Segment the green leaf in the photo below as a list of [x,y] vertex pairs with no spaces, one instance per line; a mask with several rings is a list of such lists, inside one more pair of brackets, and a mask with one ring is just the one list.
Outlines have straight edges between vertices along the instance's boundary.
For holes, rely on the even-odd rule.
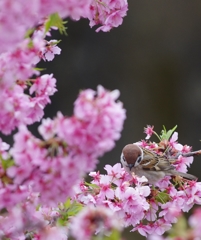
[[65,209],[69,209],[71,204],[71,201],[69,197],[66,202],[64,204]]
[[75,201],[72,204],[71,201],[69,197],[66,202],[64,204],[64,208],[62,209],[60,209],[60,217],[58,218],[57,223],[62,226],[66,226],[68,223],[69,218],[76,215],[82,210],[83,206],[82,204]]
[[49,43],[52,47],[53,46],[58,44],[62,41],[60,40],[55,40],[57,41],[53,41]]
[[34,70],[38,71],[42,71],[46,70],[46,68],[42,68],[37,67],[33,68]]
[[49,31],[51,27],[57,27],[59,30],[60,34],[64,34],[67,35],[66,29],[67,29],[67,27],[65,27],[65,23],[66,25],[67,21],[63,21],[59,15],[58,13],[53,13],[55,14],[51,14],[45,24],[45,31],[47,32]]
[[60,226],[66,226],[67,224],[67,219],[62,217],[62,218],[57,219],[57,224]]
[[7,159],[5,160],[0,157],[1,163],[4,170],[8,169],[9,167],[14,166],[14,160],[10,158],[11,159]]
[[28,29],[25,34],[25,38],[30,38],[30,37],[33,33],[35,30],[35,28],[30,28],[32,29]]
[[168,195],[165,191],[163,192],[158,192],[158,193],[155,198],[157,201],[158,202],[162,203],[163,204],[167,203],[171,198],[170,199],[169,193]]
[[98,185],[85,182],[85,186],[86,185],[92,188],[93,189],[99,189],[100,187]]
[[163,126],[163,130],[161,131],[161,135],[160,136],[161,140],[169,140],[169,139],[175,130],[176,130],[177,126],[177,125],[172,129],[167,131],[165,127],[166,126]]
[[177,223],[175,223],[169,232],[169,236],[172,237],[179,237],[183,239],[183,238],[187,237],[187,233],[188,227],[186,218],[184,216],[180,216],[182,217],[179,217]]
[[113,229],[113,230],[110,236],[106,236],[105,235],[104,240],[120,240],[121,239],[121,235],[119,231],[117,229]]
[[67,212],[68,216],[74,216],[82,210],[83,206],[82,204],[75,201],[71,204],[70,208],[67,209]]

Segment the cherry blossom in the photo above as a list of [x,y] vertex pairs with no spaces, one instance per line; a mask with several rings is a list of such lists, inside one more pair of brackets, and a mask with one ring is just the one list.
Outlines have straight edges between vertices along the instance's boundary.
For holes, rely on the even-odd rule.
[[[16,49],[13,50],[0,55],[0,73],[1,77],[0,86],[0,130],[5,134],[10,134],[12,130],[13,130],[21,124],[31,124],[37,121],[40,121],[43,116],[45,106],[52,101],[50,101],[50,96],[56,92],[56,80],[53,76],[53,74],[46,74],[38,77],[39,71],[36,70],[36,65],[40,60],[40,52],[45,46],[44,36],[40,34],[37,31],[33,34],[32,39],[26,39],[21,42]],[[40,27],[41,31],[45,31],[43,26]],[[36,79],[32,76],[38,76],[37,78]],[[27,94],[27,90],[29,90],[29,95]]]
[[[114,212],[123,223],[124,227],[132,226],[133,227],[132,231],[137,231],[144,236],[148,236],[151,234],[156,234],[161,235],[172,227],[173,224],[176,223],[182,212],[187,212],[196,204],[201,204],[200,183],[192,180],[183,179],[182,177],[175,177],[167,176],[156,184],[156,186],[151,186],[147,183],[147,179],[144,177],[139,178],[138,176],[128,174],[121,166],[119,162],[113,166],[107,165],[104,167],[108,174],[101,174],[98,172],[92,172],[89,174],[92,178],[91,185],[84,184],[84,181],[77,186],[76,191],[75,199],[84,205],[88,205],[92,204],[98,206],[105,206]],[[165,154],[180,171],[186,172],[188,168],[193,161],[193,152],[191,157],[185,157],[184,153],[179,151],[176,144],[172,146],[172,138],[164,131],[162,137],[167,138],[165,139],[161,138],[159,144],[146,140],[147,141],[138,142],[139,145],[143,144],[143,146],[161,156]],[[171,141],[170,143],[168,140],[167,135]],[[180,161],[182,157],[185,161]],[[189,147],[185,147],[186,149],[190,149]],[[188,156],[190,153],[188,150]]]
[[73,236],[78,240],[87,239],[85,240],[90,240],[94,234],[98,234],[103,235],[107,234],[113,230],[114,229],[116,229],[121,230],[122,228],[121,222],[117,219],[114,213],[114,212],[109,209],[102,206],[98,207],[96,207],[88,206],[75,217],[72,221],[70,227]]
[[[93,169],[98,161],[97,157],[101,156],[103,153],[112,149],[114,145],[114,141],[118,139],[120,135],[125,117],[125,111],[122,106],[121,102],[115,102],[118,96],[117,91],[108,92],[100,86],[95,97],[95,91],[89,90],[82,91],[75,103],[75,107],[74,116],[70,117],[63,117],[60,112],[54,120],[49,119],[43,120],[39,127],[39,131],[45,140],[38,139],[29,131],[25,125],[20,125],[19,130],[14,136],[14,146],[9,150],[10,155],[14,160],[14,164],[7,169],[5,174],[13,185],[8,185],[4,191],[10,191],[9,189],[14,186],[32,186],[34,192],[40,193],[40,202],[54,207],[58,202],[63,202],[68,197],[73,195],[73,187],[83,175]],[[50,76],[43,76],[34,83],[30,89],[31,93],[36,92],[37,95],[45,95],[48,90],[50,95],[55,83],[49,84]],[[99,180],[103,190],[99,197],[102,199],[106,196],[112,198],[114,195],[109,182],[111,177],[108,176]],[[81,115],[89,104],[91,111],[86,112],[86,117]],[[2,198],[0,202],[3,207],[7,207],[6,202]],[[17,191],[18,187],[13,188],[13,194]],[[87,93],[92,93],[90,100]],[[12,192],[7,192],[7,195],[12,194]],[[21,199],[19,196],[18,200],[20,203]],[[64,190],[62,186],[66,186]]]
[[[127,15],[128,5],[127,0],[71,0],[49,1],[44,0],[24,1],[0,0],[0,7],[0,131],[4,134],[9,134],[15,129],[14,144],[10,146],[0,138],[0,238],[14,240],[31,239],[35,240],[44,239],[53,239],[66,240],[70,235],[78,239],[90,239],[95,235],[99,237],[117,231],[121,231],[123,227],[131,227],[132,231],[137,231],[142,235],[154,239],[166,239],[159,236],[171,228],[178,220],[182,216],[182,212],[187,212],[196,204],[201,205],[201,182],[185,179],[179,176],[166,176],[155,185],[150,185],[146,178],[135,175],[131,175],[124,170],[119,163],[112,166],[108,164],[105,166],[106,174],[94,171],[98,162],[98,158],[115,146],[115,141],[119,139],[126,116],[126,112],[118,98],[120,94],[118,90],[109,91],[99,85],[96,90],[88,89],[81,91],[74,105],[73,115],[68,117],[59,112],[53,119],[43,119],[45,105],[51,103],[50,97],[56,92],[56,80],[52,74],[43,74],[36,66],[41,60],[52,61],[56,55],[60,54],[61,50],[57,45],[59,41],[51,38],[51,31],[59,27],[54,25],[48,26],[51,17],[56,16],[62,22],[61,18],[70,18],[77,21],[81,18],[88,18],[90,27],[98,25],[97,31],[108,31],[122,24],[123,18]],[[178,133],[174,131],[176,127],[168,131],[164,128],[159,136],[155,131],[153,126],[147,125],[144,131],[147,135],[145,139],[136,143],[170,162],[177,170],[185,173],[193,162],[193,156],[200,155],[201,151],[191,152],[191,147],[178,143]],[[199,220],[201,211],[197,210],[189,219],[190,230],[187,232],[189,237],[198,238],[200,234]],[[41,121],[38,130],[42,137],[36,138],[26,126],[37,121]],[[158,143],[149,140],[154,133],[159,139]],[[92,182],[87,183],[83,178],[88,172]]]
[[152,126],[148,125],[145,129],[144,127],[144,133],[147,134],[147,135],[145,139],[149,139],[152,135],[154,133],[154,129],[153,131],[154,126]]
[[94,0],[90,6],[90,14],[89,18],[91,27],[98,24],[102,25],[95,31],[98,32],[101,30],[105,32],[110,31],[113,27],[117,27],[122,24],[123,19],[126,15],[128,9],[128,5],[127,0],[118,0],[114,1],[106,0],[102,0],[100,1]]
[[[15,3],[11,0],[1,0],[0,5],[0,9],[3,9],[0,13],[0,53],[10,50],[14,49],[23,39],[29,29],[33,28],[51,14],[57,13],[63,18],[69,17],[77,21],[82,17],[89,18],[90,22],[90,26],[94,26],[96,24],[100,24],[103,26],[96,30],[109,31],[112,27],[117,27],[122,23],[122,19],[126,14],[128,7],[127,0],[104,1],[90,0],[66,0],[54,1],[36,0],[32,2],[26,2],[26,3],[22,0],[15,1]],[[45,55],[46,60],[50,60],[53,58],[49,50]],[[57,55],[58,50],[53,47],[52,49]]]

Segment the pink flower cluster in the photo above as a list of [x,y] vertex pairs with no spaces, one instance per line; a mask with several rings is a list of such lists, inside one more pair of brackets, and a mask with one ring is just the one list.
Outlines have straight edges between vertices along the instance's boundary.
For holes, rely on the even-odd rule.
[[23,40],[25,35],[27,31],[35,26],[46,17],[53,13],[57,13],[63,18],[69,17],[75,20],[78,20],[82,17],[90,19],[90,25],[101,24],[104,26],[101,30],[105,31],[109,31],[112,27],[116,27],[122,24],[122,18],[126,15],[127,9],[127,0],[114,0],[116,1],[108,0],[101,1],[93,0],[65,0],[55,1],[35,0],[31,2],[22,0],[15,1],[9,0],[0,0],[0,27],[0,53],[13,49]]
[[82,17],[87,17],[89,11],[89,7],[92,1],[93,0],[70,0],[50,1],[40,0],[28,1],[20,0],[16,1],[8,0],[0,0],[0,7],[1,10],[0,15],[0,26],[1,24],[0,33],[0,53],[12,49],[23,40],[25,35],[27,31],[35,26],[46,17],[52,14],[57,12],[62,17],[70,17],[78,21]]
[[32,193],[31,188],[28,194],[26,201],[21,201],[21,203],[17,205],[12,208],[8,208],[6,212],[1,214],[0,219],[0,239],[21,240],[23,239],[44,240],[46,239],[51,240],[57,239],[62,240],[66,240],[68,235],[68,229],[61,226],[56,226],[57,220],[60,216],[60,209],[58,208],[37,207],[39,198],[38,194]]
[[[48,60],[53,59],[54,54],[59,54],[60,50],[56,45],[51,43],[51,50],[50,45],[44,38],[46,36],[44,25],[42,25],[34,31],[31,37],[24,40],[12,51],[6,52],[0,55],[0,78],[1,76],[0,85],[0,131],[6,134],[10,134],[12,130],[13,130],[21,124],[31,124],[37,121],[40,121],[44,113],[44,107],[50,102],[50,96],[54,94],[57,91],[55,87],[56,81],[52,74],[47,74],[39,76],[39,71],[36,70],[36,65],[42,58],[46,58]],[[51,55],[47,53],[51,51]]]
[[74,236],[76,240],[91,240],[94,235],[94,234],[102,236],[107,234],[109,235],[113,229],[117,229],[119,232],[122,228],[121,223],[115,215],[114,212],[109,209],[102,206],[97,207],[91,206],[87,206],[74,218],[73,218],[71,223],[70,225],[70,229],[72,233],[72,236]]
[[[56,54],[60,54],[61,50],[57,45],[58,41],[54,40],[47,41],[45,36],[51,36],[50,29],[58,25],[50,24],[48,15],[64,17],[69,17],[77,21],[82,17],[94,19],[90,7],[94,6],[96,0],[70,0],[48,1],[44,0],[26,1],[20,0],[16,1],[8,0],[1,0],[0,5],[0,118],[0,133],[9,134],[18,127],[18,131],[14,136],[14,143],[12,147],[0,140],[0,238],[14,240],[31,239],[35,240],[42,239],[67,239],[68,231],[66,226],[58,226],[57,221],[62,215],[62,209],[57,206],[59,202],[65,202],[68,197],[73,195],[74,191],[73,187],[86,173],[94,169],[97,162],[97,158],[114,147],[114,141],[119,139],[125,117],[125,112],[121,102],[116,101],[119,95],[117,90],[110,92],[99,86],[96,92],[89,89],[81,92],[75,104],[74,115],[70,117],[65,117],[60,113],[53,119],[43,119],[39,131],[43,139],[36,138],[26,126],[42,119],[45,106],[51,102],[50,98],[56,91],[56,80],[52,74],[41,75],[37,65],[41,60],[51,61]],[[117,0],[107,3],[110,9],[104,9],[109,20],[96,23],[111,26],[108,30],[121,24],[122,17],[126,15],[127,3]],[[101,209],[103,224],[107,224],[108,231],[115,227],[115,222],[109,226],[110,211]]]
[[[8,184],[2,179],[2,187],[0,195],[6,195],[10,200],[6,202],[5,197],[0,197],[0,204],[1,208],[10,206],[17,201],[21,201],[23,197],[26,197],[26,193],[19,191],[19,187],[26,186],[32,186],[34,192],[40,193],[40,202],[44,204],[55,205],[59,202],[65,201],[67,197],[73,194],[72,188],[85,173],[93,170],[97,162],[97,157],[101,156],[104,152],[111,150],[114,146],[114,141],[119,139],[125,117],[125,111],[122,107],[122,102],[115,102],[120,93],[116,90],[112,92],[106,91],[103,87],[99,86],[97,92],[89,89],[81,92],[75,103],[74,115],[71,117],[64,117],[60,112],[54,120],[48,119],[44,120],[40,126],[39,131],[45,140],[41,140],[32,135],[30,131],[23,125],[19,127],[19,131],[14,137],[14,144],[9,152],[10,156],[14,161],[14,165],[9,167],[4,174],[5,174],[12,184]],[[34,91],[39,92],[43,90],[42,84],[35,86]],[[13,199],[12,194],[22,195]]]
[[156,235],[154,234],[148,237],[148,240],[180,240],[195,239],[199,240],[201,235],[201,226],[200,222],[201,214],[201,208],[196,208],[191,215],[188,220],[188,224],[183,215],[181,215],[179,219],[179,223],[174,226],[170,233],[168,231],[166,235],[168,236],[168,237]]
[[[119,96],[119,91],[115,90],[111,92],[106,91],[102,86],[98,86],[97,92],[90,89],[81,92],[78,98],[75,102],[74,107],[74,116],[71,118],[63,119],[62,116],[59,120],[60,122],[58,131],[58,135],[67,142],[69,146],[73,149],[75,153],[80,153],[84,152],[91,156],[95,157],[102,156],[105,151],[111,150],[114,146],[114,140],[118,140],[120,137],[120,131],[122,130],[124,121],[126,116],[121,102],[116,102],[116,100]],[[91,170],[94,169],[94,165],[92,164]]]
[[[9,134],[17,127],[21,124],[31,124],[37,121],[40,121],[43,116],[44,107],[50,102],[50,96],[56,92],[55,84],[56,80],[52,74],[40,76],[40,72],[37,70],[36,66],[41,59],[49,61],[53,60],[55,54],[60,54],[60,48],[56,46],[57,40],[46,41],[45,37],[51,33],[46,32],[46,27],[47,16],[56,12],[62,17],[70,17],[78,21],[82,17],[86,17],[95,18],[96,12],[91,12],[90,7],[100,3],[95,0],[73,0],[69,1],[65,0],[49,2],[43,0],[39,0],[29,3],[22,0],[17,1],[5,0],[0,1],[0,54],[0,130],[5,134]],[[121,0],[104,2],[101,5],[109,7],[102,9],[102,14],[108,15],[110,20],[97,22],[105,26],[116,27],[122,23],[122,16],[126,14],[124,9],[127,9],[127,3]],[[28,35],[28,30],[33,29],[32,33]]]
[[102,25],[95,31],[98,32],[101,30],[105,32],[110,31],[113,27],[117,27],[122,24],[123,20],[123,16],[124,18],[127,14],[128,6],[127,0],[94,0],[91,5],[90,8],[90,16],[89,14],[90,26],[92,27],[95,25]]
[[68,224],[59,224],[60,219],[62,221],[65,215],[67,219],[69,208],[65,209],[64,204],[59,203],[58,207],[53,208],[51,207],[45,207],[41,206],[37,207],[39,202],[39,198],[38,194],[35,194],[30,190],[26,201],[22,201],[21,203],[14,207],[7,210],[7,213],[0,215],[0,239],[4,239],[19,240],[23,239],[44,240],[48,239],[49,240],[59,239],[60,240],[67,240],[69,236],[73,236],[77,240],[85,239],[88,240],[92,239],[92,236],[96,235],[98,236],[109,235],[115,230],[119,232],[122,230],[122,225],[117,216],[115,216],[114,212],[106,207],[102,206],[97,207],[91,206],[84,207],[75,217],[71,217],[67,220]]
[[[76,200],[85,205],[105,206],[112,210],[116,214],[123,224],[124,227],[132,226],[134,231],[138,231],[141,235],[146,236],[154,234],[161,235],[172,227],[172,224],[175,223],[182,212],[187,212],[196,204],[201,204],[201,183],[184,179],[181,177],[172,177],[168,176],[163,179],[154,186],[149,186],[145,177],[140,178],[135,175],[129,175],[121,166],[118,162],[115,166],[106,165],[105,169],[108,173],[104,175],[97,172],[91,172],[89,175],[94,179],[88,184],[83,183],[82,181],[76,189]],[[170,139],[162,139],[158,144],[153,142],[143,141],[139,142],[138,144],[158,154],[168,154],[170,158],[176,156],[174,164],[176,168],[181,171],[186,172],[188,167],[193,160],[193,157],[185,157],[185,153],[190,153],[190,147],[177,143],[177,133],[174,133]]]

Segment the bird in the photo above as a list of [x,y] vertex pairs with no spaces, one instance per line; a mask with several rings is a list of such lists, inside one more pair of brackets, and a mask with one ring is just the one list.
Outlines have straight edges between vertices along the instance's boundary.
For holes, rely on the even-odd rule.
[[164,156],[157,155],[157,154],[150,150],[141,147],[136,144],[128,144],[123,148],[121,156],[121,162],[125,170],[131,174],[133,173],[139,177],[145,176],[147,179],[149,184],[154,185],[166,176],[180,176],[184,178],[186,178],[190,180],[195,180],[198,178],[193,175],[190,174],[177,171],[173,165],[171,163],[170,159],[169,159]]

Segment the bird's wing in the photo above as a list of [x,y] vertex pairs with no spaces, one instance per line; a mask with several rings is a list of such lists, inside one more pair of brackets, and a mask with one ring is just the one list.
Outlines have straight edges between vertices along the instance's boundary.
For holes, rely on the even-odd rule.
[[146,149],[143,149],[144,154],[143,157],[143,158],[140,164],[144,170],[164,171],[174,170],[175,169],[173,165],[169,162],[169,160],[161,156],[159,156],[152,152]]

